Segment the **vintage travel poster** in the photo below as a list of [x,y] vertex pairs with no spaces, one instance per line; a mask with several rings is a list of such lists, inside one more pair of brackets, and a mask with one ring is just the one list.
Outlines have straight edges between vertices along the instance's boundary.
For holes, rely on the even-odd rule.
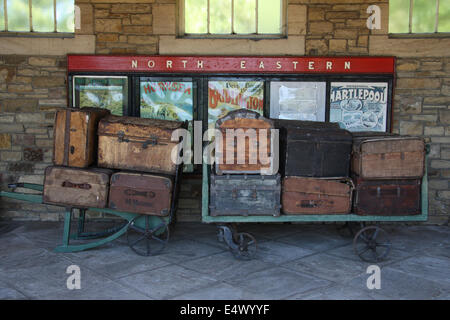
[[214,128],[216,121],[227,114],[231,111],[244,108],[255,111],[263,115],[264,103],[264,81],[209,81],[208,86],[208,128]]
[[331,83],[330,96],[330,122],[338,122],[342,128],[352,131],[374,131],[383,132],[387,130],[387,105],[388,83],[384,82],[376,83],[352,82],[336,82]]
[[73,76],[74,87],[73,85],[74,91],[74,107],[92,107],[105,108],[110,110],[112,114],[122,116],[124,107],[128,100],[128,82],[127,77],[111,77],[89,76]]

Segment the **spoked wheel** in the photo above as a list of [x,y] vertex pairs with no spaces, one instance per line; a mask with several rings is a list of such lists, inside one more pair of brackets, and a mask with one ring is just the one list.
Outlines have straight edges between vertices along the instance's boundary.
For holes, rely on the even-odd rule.
[[375,226],[370,226],[362,229],[355,235],[353,242],[353,247],[356,254],[364,261],[373,263],[383,261],[388,255],[391,249],[391,243],[389,239],[386,231],[379,227]]
[[254,258],[256,254],[257,248],[257,243],[255,238],[251,234],[247,233],[235,233],[234,236],[234,241],[237,246],[236,248],[230,248],[235,258],[243,260],[250,260]]
[[150,216],[139,216],[132,220],[127,229],[127,241],[130,248],[139,255],[144,256],[156,255],[162,252],[169,240],[169,226],[162,220],[156,224],[151,222],[150,218],[155,218]]

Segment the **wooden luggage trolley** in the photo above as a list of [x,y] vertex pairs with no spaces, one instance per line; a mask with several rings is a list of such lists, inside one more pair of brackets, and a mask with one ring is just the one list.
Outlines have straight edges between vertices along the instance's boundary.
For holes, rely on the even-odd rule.
[[[147,256],[159,254],[165,247],[169,239],[169,233],[170,227],[176,222],[175,214],[182,166],[176,166],[176,175],[175,173],[170,212],[165,216],[158,216],[126,212],[108,208],[86,208],[66,207],[64,218],[64,224],[62,244],[54,249],[57,252],[75,252],[82,251],[100,246],[110,242],[126,234],[128,246],[136,253],[143,256]],[[86,211],[98,212],[110,214],[124,219],[127,221],[116,227],[99,232],[85,232],[85,219]],[[8,187],[12,189],[12,192],[1,191],[0,196],[39,204],[43,204],[43,198],[42,194],[19,193],[13,191],[17,188],[23,188],[43,192],[43,185],[26,183],[8,184]],[[75,208],[79,210],[78,224],[75,232],[71,233],[71,226],[73,221]],[[71,243],[78,240],[84,240],[80,243]]]

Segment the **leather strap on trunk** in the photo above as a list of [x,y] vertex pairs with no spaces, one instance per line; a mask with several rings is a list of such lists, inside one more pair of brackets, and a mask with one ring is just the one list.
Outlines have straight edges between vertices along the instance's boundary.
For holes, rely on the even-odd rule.
[[64,139],[64,147],[63,164],[64,166],[68,166],[69,164],[69,154],[70,134],[70,128],[71,116],[71,112],[68,110],[66,110],[65,124]]

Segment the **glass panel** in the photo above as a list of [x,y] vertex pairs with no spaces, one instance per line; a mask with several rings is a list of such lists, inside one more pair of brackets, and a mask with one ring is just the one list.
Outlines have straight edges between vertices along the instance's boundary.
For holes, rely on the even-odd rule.
[[74,84],[75,90],[74,95],[76,107],[92,107],[105,108],[110,110],[112,114],[122,116],[124,108],[126,109],[128,102],[128,81],[127,77],[94,77],[74,76]]
[[320,121],[325,121],[325,111],[326,83],[324,82],[270,82],[270,118],[297,120]]
[[377,131],[384,132],[387,128],[387,105],[388,83],[383,82],[379,83],[335,82],[331,83],[330,98],[330,122],[338,122],[341,127],[351,131]]
[[435,32],[436,8],[436,0],[414,0],[413,16],[412,25],[412,33],[426,33]]
[[234,29],[235,33],[242,34],[250,34],[256,32],[256,0],[235,0],[234,3]]
[[258,33],[278,34],[281,33],[281,0],[258,0]]
[[8,31],[23,32],[30,32],[29,15],[29,4],[28,0],[7,0],[8,29]]
[[54,0],[32,0],[32,17],[33,31],[42,32],[54,32],[54,6],[53,8]]
[[410,0],[389,0],[389,33],[409,33],[409,12]]
[[232,32],[231,25],[231,0],[210,0],[210,33],[221,34],[229,34]]
[[202,33],[207,33],[207,0],[185,0],[185,6],[184,10],[185,18],[185,33],[191,34]]
[[441,0],[439,4],[439,15],[438,32],[450,32],[450,1]]
[[216,121],[227,114],[231,111],[244,108],[255,111],[263,115],[264,97],[264,81],[208,81],[208,128],[214,128]]
[[0,31],[4,31],[5,29],[4,11],[4,0],[0,0]]
[[57,31],[60,32],[74,32],[74,0],[57,0]]

